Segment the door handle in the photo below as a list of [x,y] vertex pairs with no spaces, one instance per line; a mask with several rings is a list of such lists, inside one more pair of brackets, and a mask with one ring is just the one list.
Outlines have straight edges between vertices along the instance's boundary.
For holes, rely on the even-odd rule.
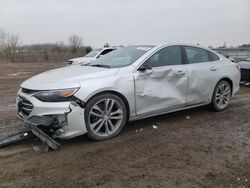
[[210,71],[216,71],[218,69],[216,67],[212,67],[211,66]]
[[186,74],[186,72],[181,70],[179,70],[174,74],[178,75],[182,75]]
[[146,74],[150,74],[154,71],[152,69],[148,69],[143,72]]

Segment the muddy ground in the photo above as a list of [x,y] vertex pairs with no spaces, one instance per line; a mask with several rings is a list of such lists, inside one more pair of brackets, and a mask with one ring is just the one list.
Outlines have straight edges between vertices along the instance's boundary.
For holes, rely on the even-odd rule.
[[[128,124],[123,132],[116,138],[101,142],[93,142],[83,136],[69,141],[62,141],[63,149],[57,152],[52,151],[44,154],[35,154],[31,148],[36,140],[31,140],[5,148],[0,149],[0,187],[128,187],[207,187],[211,188],[218,187],[232,188],[237,187],[250,187],[250,88],[241,88],[240,92],[233,99],[227,111],[216,113],[205,107],[168,114],[134,122]],[[0,138],[22,129],[22,123],[15,118],[15,97],[20,83],[27,78],[42,71],[64,65],[56,64],[1,64],[0,69]]]

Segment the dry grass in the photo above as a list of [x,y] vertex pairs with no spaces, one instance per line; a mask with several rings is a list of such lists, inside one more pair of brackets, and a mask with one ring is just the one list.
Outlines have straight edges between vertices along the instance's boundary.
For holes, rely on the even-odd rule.
[[240,90],[241,91],[237,92],[241,94],[250,93],[250,87],[245,87],[241,86]]

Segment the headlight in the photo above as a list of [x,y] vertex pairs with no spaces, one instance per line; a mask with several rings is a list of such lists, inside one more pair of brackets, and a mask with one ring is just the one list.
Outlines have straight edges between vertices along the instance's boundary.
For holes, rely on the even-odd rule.
[[55,90],[43,91],[37,92],[39,93],[34,94],[34,97],[41,101],[46,102],[56,102],[69,101],[70,99],[79,88],[70,88],[72,89]]

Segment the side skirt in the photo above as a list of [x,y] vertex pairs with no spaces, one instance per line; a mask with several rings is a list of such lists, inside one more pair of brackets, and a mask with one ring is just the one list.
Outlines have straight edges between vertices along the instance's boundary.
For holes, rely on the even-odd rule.
[[142,119],[155,116],[166,114],[170,113],[184,110],[198,107],[202,106],[206,106],[206,105],[210,104],[210,100],[209,102],[196,104],[197,105],[186,106],[181,108],[173,109],[175,110],[164,111],[162,112],[149,114],[145,115],[135,116],[130,118],[129,121],[133,121]]

